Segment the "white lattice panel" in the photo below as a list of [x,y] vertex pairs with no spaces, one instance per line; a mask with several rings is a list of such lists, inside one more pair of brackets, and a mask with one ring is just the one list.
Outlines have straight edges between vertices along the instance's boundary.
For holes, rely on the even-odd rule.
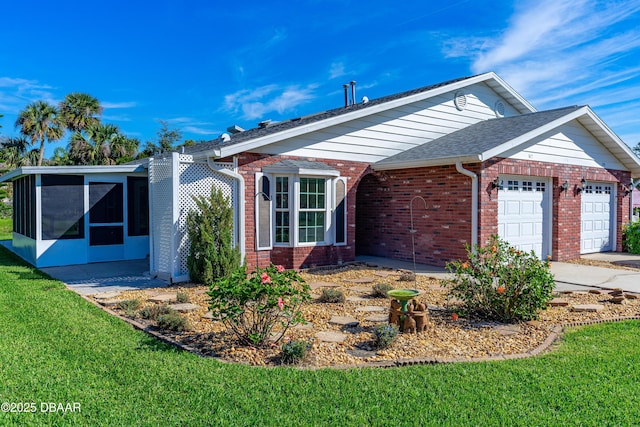
[[[198,208],[193,198],[195,196],[201,196],[208,197],[211,193],[212,187],[216,187],[221,189],[225,197],[230,198],[235,213],[234,218],[234,228],[233,232],[237,240],[237,185],[234,179],[216,172],[209,168],[207,164],[199,163],[187,163],[181,162],[179,165],[179,212],[177,228],[176,241],[179,274],[184,275],[188,274],[187,263],[187,259],[189,251],[189,244],[186,220],[189,212]],[[223,168],[233,169],[233,164],[222,164]],[[187,160],[182,155],[180,160]]]
[[152,227],[153,257],[153,270],[165,273],[172,273],[172,258],[173,220],[172,216],[173,194],[172,157],[166,158],[153,158],[149,164],[149,181],[151,197],[151,207],[150,211]]

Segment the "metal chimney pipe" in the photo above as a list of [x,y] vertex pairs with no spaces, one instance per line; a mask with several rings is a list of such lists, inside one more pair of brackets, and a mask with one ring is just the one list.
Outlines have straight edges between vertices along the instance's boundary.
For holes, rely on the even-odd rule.
[[349,105],[348,95],[348,91],[349,85],[348,84],[344,84],[343,86],[344,92],[344,97],[345,105],[343,106],[348,107]]
[[356,81],[352,81],[350,82],[351,88],[351,104],[354,105],[356,104],[356,91],[355,87],[356,85]]

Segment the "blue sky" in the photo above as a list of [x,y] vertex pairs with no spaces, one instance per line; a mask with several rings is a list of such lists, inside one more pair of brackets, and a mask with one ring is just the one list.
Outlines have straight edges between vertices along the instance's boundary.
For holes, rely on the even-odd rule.
[[[127,134],[145,141],[153,140],[161,119],[183,132],[185,139],[208,140],[216,138],[234,123],[249,129],[262,120],[281,120],[341,106],[343,102],[342,84],[357,80],[357,97],[374,98],[463,76],[495,71],[539,110],[563,106],[589,104],[626,143],[634,147],[640,140],[640,0],[614,1],[555,0],[517,1],[451,0],[446,3],[430,1],[328,0],[271,1],[119,1],[102,2],[39,0],[3,3],[0,24],[0,114],[0,135],[15,135],[15,115],[31,101],[41,99],[56,103],[70,92],[87,92],[98,98],[104,107],[103,121],[118,125]],[[66,140],[47,146],[46,156]]]

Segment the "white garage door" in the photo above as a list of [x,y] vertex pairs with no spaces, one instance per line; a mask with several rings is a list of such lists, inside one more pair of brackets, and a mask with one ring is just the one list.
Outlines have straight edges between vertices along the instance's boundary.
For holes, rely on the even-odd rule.
[[614,222],[612,219],[612,209],[613,185],[610,184],[590,182],[585,185],[582,193],[581,222],[581,253],[590,253],[608,251],[612,250],[612,226]]
[[498,192],[498,233],[501,238],[520,250],[528,252],[532,250],[543,259],[550,254],[549,236],[550,232],[549,196],[551,189],[546,179],[530,177],[501,177],[501,187]]

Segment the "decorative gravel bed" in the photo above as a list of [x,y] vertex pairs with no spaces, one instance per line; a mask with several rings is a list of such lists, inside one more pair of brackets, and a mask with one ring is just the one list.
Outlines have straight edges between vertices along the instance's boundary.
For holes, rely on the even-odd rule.
[[[539,320],[512,325],[504,325],[459,317],[455,322],[452,317],[456,306],[447,302],[444,290],[437,279],[419,276],[416,281],[399,281],[400,272],[355,265],[338,269],[302,272],[302,276],[312,287],[312,294],[317,298],[323,287],[336,285],[348,299],[343,303],[320,303],[315,300],[303,308],[303,314],[308,323],[289,330],[284,339],[304,339],[311,343],[309,355],[300,366],[313,367],[346,366],[381,363],[414,359],[470,359],[527,353],[539,347],[559,325],[595,321],[640,315],[640,300],[636,299],[637,295],[629,294],[622,304],[614,303],[609,293],[596,294],[580,292],[558,295],[569,304],[563,307],[550,307],[541,313]],[[123,292],[117,300],[140,299],[143,306],[157,303],[149,302],[150,298],[159,294],[182,292],[189,294],[189,302],[199,307],[182,315],[189,319],[191,330],[184,332],[161,332],[166,336],[195,349],[202,354],[217,357],[223,360],[260,366],[277,365],[281,342],[266,348],[253,348],[240,345],[234,337],[226,332],[222,324],[207,317],[208,305],[207,287],[191,284],[166,288]],[[390,302],[389,298],[373,298],[371,288],[377,283],[385,283],[397,288],[415,288],[424,292],[416,299],[429,305],[429,317],[426,331],[419,334],[400,334],[391,347],[378,351],[371,346],[373,328],[386,315]],[[341,326],[329,322],[334,316],[350,316],[360,323],[356,326]],[[319,332],[334,332],[344,334],[344,342],[325,342],[320,337]],[[573,307],[585,304],[602,304],[603,310],[595,312],[576,312]],[[124,315],[110,300],[100,301]],[[136,317],[136,321],[154,328],[153,324]]]

